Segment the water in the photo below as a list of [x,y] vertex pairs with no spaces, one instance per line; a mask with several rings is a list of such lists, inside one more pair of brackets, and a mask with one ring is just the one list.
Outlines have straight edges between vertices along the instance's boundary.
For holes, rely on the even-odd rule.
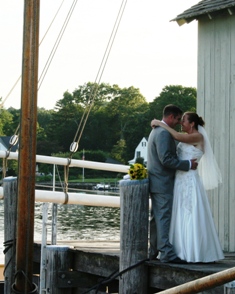
[[[58,204],[57,219],[57,240],[101,240],[119,240],[120,230],[120,209],[118,208],[85,206],[68,204],[66,205]],[[35,203],[35,210],[34,233],[34,240],[41,241],[42,231],[42,203]],[[2,255],[4,238],[4,205],[3,200],[0,200],[0,255]],[[51,241],[51,231],[52,209],[52,204],[49,204],[48,215],[48,227],[47,239]]]
[[[120,213],[118,208],[102,207],[98,207],[75,205],[58,205],[57,222],[57,240],[119,240]],[[36,204],[35,209],[35,239],[40,238],[42,225],[41,223],[42,219],[42,204]],[[49,222],[51,219],[51,208],[48,215]],[[51,230],[51,226],[48,226],[48,233],[50,234]]]

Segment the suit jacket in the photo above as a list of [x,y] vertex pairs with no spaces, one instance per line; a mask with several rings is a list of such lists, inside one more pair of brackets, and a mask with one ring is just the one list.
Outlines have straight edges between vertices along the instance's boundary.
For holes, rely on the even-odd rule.
[[188,160],[179,160],[176,153],[176,143],[174,139],[168,131],[161,127],[157,127],[151,131],[148,141],[148,152],[147,165],[149,180],[149,184],[150,192],[153,193],[174,194],[173,193],[175,174],[176,170],[180,170],[187,171],[190,169],[190,164]]

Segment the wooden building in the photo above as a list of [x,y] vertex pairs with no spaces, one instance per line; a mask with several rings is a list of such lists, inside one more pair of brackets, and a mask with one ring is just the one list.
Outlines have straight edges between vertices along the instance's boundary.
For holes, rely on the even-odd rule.
[[147,165],[147,151],[148,139],[147,137],[143,137],[139,144],[138,145],[135,150],[134,157],[132,160],[128,161],[129,164],[134,164],[136,161],[136,159],[142,157],[144,160],[144,164]]
[[234,176],[235,162],[235,156],[234,152],[235,144],[235,61],[235,0],[203,0],[177,16],[173,21],[177,21],[179,25],[193,21],[198,21],[198,72],[197,95],[197,112],[205,119],[206,125],[206,129],[210,138],[215,155],[222,173],[223,181],[222,185],[217,189],[209,193],[210,202],[215,222],[223,248],[225,252],[235,252],[235,180]]

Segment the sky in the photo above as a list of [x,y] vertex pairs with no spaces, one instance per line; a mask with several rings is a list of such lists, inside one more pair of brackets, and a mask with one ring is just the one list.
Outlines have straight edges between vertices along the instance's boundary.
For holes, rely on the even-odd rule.
[[[53,109],[57,101],[63,98],[63,93],[67,91],[71,93],[79,87],[88,82],[103,82],[111,85],[116,84],[121,88],[136,87],[149,103],[153,101],[161,92],[164,87],[170,85],[181,85],[185,87],[197,87],[197,20],[179,27],[176,21],[170,21],[181,13],[199,2],[199,0],[128,0],[107,61],[100,75],[99,70],[120,8],[123,0],[78,0],[67,26],[55,52],[53,50],[64,22],[73,2],[72,0],[40,0],[40,22],[39,75],[38,106],[47,109]],[[21,80],[14,86],[21,74],[22,60],[23,20],[24,0],[0,0],[0,34],[1,38],[0,55],[0,96],[4,102],[4,108],[13,107],[19,109],[21,105]],[[43,70],[47,64],[50,64],[44,77]],[[61,5],[61,7],[53,23],[52,21]],[[48,63],[48,58],[53,55],[53,59]]]

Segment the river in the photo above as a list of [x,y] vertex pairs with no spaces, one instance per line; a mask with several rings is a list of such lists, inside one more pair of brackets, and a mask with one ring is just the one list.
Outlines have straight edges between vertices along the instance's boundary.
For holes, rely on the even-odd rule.
[[[57,240],[119,240],[120,228],[120,208],[100,207],[86,206],[70,204],[63,205],[58,203],[57,220]],[[43,213],[42,208],[43,207],[42,203],[35,203],[35,210],[34,233],[34,240],[39,241],[41,240],[42,232],[42,217]],[[4,204],[3,200],[0,200],[0,254],[2,254],[4,238]],[[47,240],[51,240],[51,231],[52,209],[52,205],[50,202],[48,211]]]

